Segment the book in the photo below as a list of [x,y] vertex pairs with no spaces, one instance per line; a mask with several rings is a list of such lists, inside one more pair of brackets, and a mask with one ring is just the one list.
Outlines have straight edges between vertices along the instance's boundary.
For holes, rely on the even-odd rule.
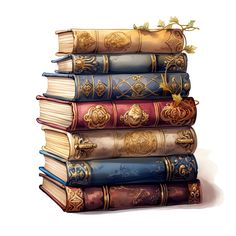
[[61,207],[64,211],[69,212],[95,211],[102,210],[118,210],[131,208],[144,207],[186,204],[199,204],[201,201],[201,185],[199,180],[191,181],[187,182],[151,184],[147,184],[109,186],[83,187],[75,188],[66,186],[45,175],[41,174],[40,175],[43,179],[42,185],[40,185],[40,189],[44,192]]
[[193,128],[187,127],[174,128],[170,129],[166,128],[161,129],[153,128],[138,129],[132,130],[128,129],[124,130],[106,130],[84,131],[79,131],[75,133],[71,133],[45,126],[41,127],[45,134],[45,145],[41,148],[44,150],[55,154],[65,159],[73,160],[82,159],[80,160],[102,159],[122,157],[128,157],[130,158],[147,156],[145,157],[178,154],[191,154],[195,151],[197,144],[197,138]]
[[197,177],[197,163],[193,154],[177,155],[158,157],[128,158],[93,160],[83,160],[69,161],[42,150],[39,152],[44,155],[45,161],[45,167],[38,167],[43,173],[58,181],[64,185],[76,187],[83,186],[114,185],[118,184],[155,183],[174,181],[176,182],[181,181],[194,181]]
[[[189,76],[187,73],[167,73],[167,79],[165,77],[165,73],[126,74],[119,74],[97,75],[79,75],[55,73],[43,73],[43,76],[47,77],[48,84],[47,91],[44,96],[63,100],[76,101],[92,101],[113,100],[148,99],[171,98],[172,94],[179,94],[183,97],[187,97],[191,86]],[[167,80],[167,81],[168,91],[163,89],[162,84]]]
[[41,96],[37,96],[40,108],[40,114],[37,120],[39,123],[66,131],[72,132],[80,130],[111,129],[131,128],[154,127],[170,127],[191,126],[195,123],[197,111],[195,102],[193,98],[185,98],[178,104],[171,99],[149,100],[128,100],[85,102],[77,102],[63,101],[58,99],[48,98]]
[[55,31],[58,36],[59,48],[59,53],[67,54],[74,53],[178,53],[182,51],[184,47],[185,42],[185,38],[182,31],[180,29],[150,30],[146,31],[135,29],[70,29],[66,30]]
[[67,55],[55,60],[52,60],[52,63],[56,63],[58,68],[55,72],[63,73],[86,74],[115,74],[138,73],[142,73],[169,72],[186,72],[187,66],[187,55],[183,53],[179,54],[114,54],[73,54]]

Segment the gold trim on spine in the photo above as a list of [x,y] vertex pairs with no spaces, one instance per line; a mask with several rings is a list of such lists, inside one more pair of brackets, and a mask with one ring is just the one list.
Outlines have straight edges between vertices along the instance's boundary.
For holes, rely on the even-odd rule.
[[138,54],[141,50],[142,44],[142,36],[140,30],[138,30],[139,40],[139,42],[137,50]]
[[78,112],[76,103],[72,103],[71,105],[72,105],[73,116],[72,123],[70,128],[71,130],[75,130],[77,126],[78,118]]
[[160,206],[165,206],[167,205],[168,195],[168,189],[166,184],[160,184],[160,195],[161,199],[160,202]]
[[96,44],[94,51],[96,54],[98,50],[98,45],[99,41],[98,43],[99,36],[99,32],[97,30],[93,31],[95,32]]
[[109,60],[107,55],[103,55],[103,73],[108,73],[109,69]]
[[165,156],[164,160],[166,168],[166,181],[170,181],[172,178],[173,168],[172,164],[168,158],[166,157]]
[[113,102],[112,102],[113,116],[113,127],[116,128],[117,124],[118,117],[116,116],[118,115],[117,112],[117,108],[115,103]]
[[76,31],[73,30],[72,32],[73,34],[73,52],[76,53],[77,51],[77,35]]
[[152,72],[156,72],[157,67],[157,63],[156,56],[155,54],[151,54],[150,57],[151,57],[152,67]]
[[112,77],[109,73],[108,78],[109,85],[108,88],[108,99],[111,99],[112,95],[112,89],[113,91],[112,84]]
[[93,88],[92,93],[92,98],[94,98],[95,90],[95,84],[94,75],[91,76],[92,80],[92,84]]
[[[81,91],[80,84],[80,76],[78,75],[76,75],[77,85],[77,98],[75,99],[79,99],[80,97],[80,89]],[[76,88],[75,87],[75,89],[76,89]]]
[[104,207],[103,208],[104,210],[108,210],[110,205],[110,199],[108,186],[102,186],[103,192]]
[[118,134],[116,130],[114,130],[113,135],[114,144],[112,157],[118,157],[119,156],[118,151]]
[[160,119],[159,114],[159,103],[157,102],[153,102],[155,115],[155,122],[154,127],[157,127],[158,124]]

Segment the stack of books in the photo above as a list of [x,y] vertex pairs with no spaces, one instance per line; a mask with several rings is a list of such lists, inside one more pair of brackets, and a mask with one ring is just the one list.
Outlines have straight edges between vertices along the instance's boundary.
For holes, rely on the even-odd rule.
[[43,183],[39,187],[65,211],[70,212],[123,209],[141,207],[200,203],[200,182],[197,178],[197,163],[193,154],[197,144],[197,138],[192,126],[196,119],[196,107],[195,100],[188,96],[190,89],[190,83],[189,76],[186,72],[187,66],[187,55],[183,53],[185,38],[182,30],[176,29],[147,30],[136,28],[135,29],[107,30],[85,30],[75,29],[56,32],[59,39],[59,55],[64,55],[53,62],[57,64],[58,68],[55,73],[43,73],[48,82],[47,92],[41,96],[37,96],[40,107],[40,115],[37,120],[42,126],[46,141],[40,153],[44,155],[45,161],[44,167],[40,167]]

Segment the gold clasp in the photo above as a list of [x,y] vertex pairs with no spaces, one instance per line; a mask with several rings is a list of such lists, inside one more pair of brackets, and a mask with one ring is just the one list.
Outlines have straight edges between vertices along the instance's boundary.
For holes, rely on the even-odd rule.
[[176,141],[177,144],[193,144],[194,142],[194,140],[190,138],[191,139],[183,138],[177,138]]
[[82,157],[84,158],[88,156],[97,146],[97,144],[93,143],[86,139],[85,140],[82,138],[78,138],[76,141],[74,146],[75,150],[75,154],[77,158],[81,158]]

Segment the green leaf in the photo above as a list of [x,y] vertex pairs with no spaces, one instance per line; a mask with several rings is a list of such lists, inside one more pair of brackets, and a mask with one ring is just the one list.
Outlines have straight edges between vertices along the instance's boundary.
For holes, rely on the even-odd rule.
[[186,45],[184,49],[184,51],[187,53],[191,53],[189,54],[194,53],[196,52],[194,51],[198,48],[196,46],[190,45]]
[[179,21],[177,17],[171,17],[169,21],[171,23],[175,23],[179,24]]
[[158,25],[158,27],[165,27],[165,22],[161,20],[159,20]]
[[190,20],[188,24],[187,23],[188,27],[194,27],[195,20]]

